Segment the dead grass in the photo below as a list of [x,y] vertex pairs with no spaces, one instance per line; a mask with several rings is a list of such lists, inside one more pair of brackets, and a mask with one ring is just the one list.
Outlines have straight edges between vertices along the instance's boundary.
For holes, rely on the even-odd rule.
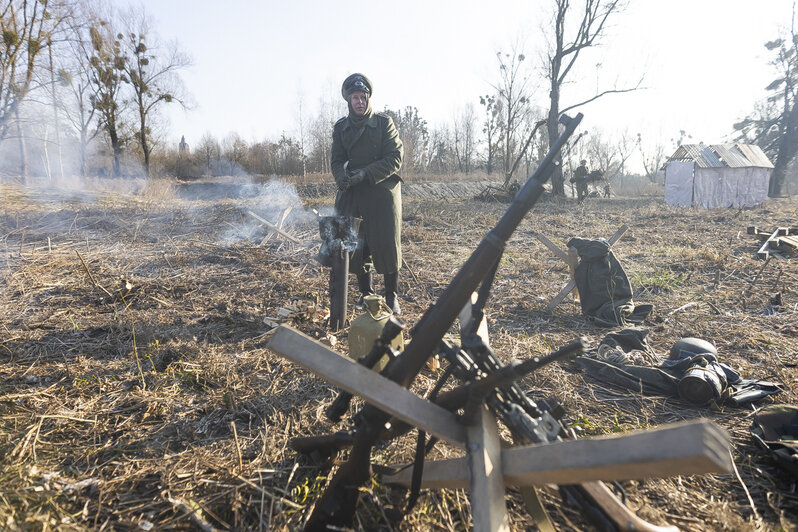
[[[273,237],[260,247],[265,232],[251,225],[248,200],[186,201],[173,197],[169,189],[97,194],[0,185],[0,457],[0,528],[11,530],[294,530],[300,527],[314,498],[322,491],[326,472],[287,448],[289,437],[337,431],[322,416],[336,390],[266,349],[268,320],[286,321],[345,352],[345,331],[330,336],[323,326],[327,274],[313,261],[318,230],[305,218],[289,216],[287,230],[304,243],[298,246]],[[609,331],[592,326],[569,301],[549,315],[542,311],[549,299],[567,281],[567,268],[531,236],[532,229],[563,245],[571,236],[608,237],[624,222],[631,228],[614,249],[636,287],[636,301],[654,304],[649,341],[662,354],[680,337],[694,335],[714,341],[723,359],[746,375],[782,382],[787,389],[775,400],[795,404],[798,298],[796,261],[772,260],[764,270],[754,254],[759,244],[745,233],[746,226],[794,225],[798,212],[797,199],[770,200],[755,209],[706,211],[670,208],[655,198],[589,200],[577,208],[574,201],[546,199],[533,210],[508,246],[488,308],[494,348],[503,359],[524,358],[584,334],[597,342]],[[630,394],[593,381],[570,364],[545,368],[522,382],[535,399],[553,395],[566,406],[568,420],[590,435],[620,432],[698,417],[710,418],[730,432],[741,482],[732,474],[623,483],[630,505],[655,524],[669,522],[690,530],[794,530],[798,525],[795,483],[754,446],[748,432],[752,413],[746,409],[700,410],[674,399]],[[401,279],[403,309],[411,326],[437,297],[506,206],[463,200],[440,202],[408,200],[405,205],[404,244],[408,267]],[[426,492],[401,530],[465,530],[470,524],[468,496],[460,490]],[[387,529],[381,507],[401,503],[401,495],[374,481],[364,492],[356,521],[359,529]],[[542,495],[560,530],[583,529],[584,520],[550,491]],[[381,464],[409,461],[414,443],[409,437],[382,445],[374,455]],[[534,528],[515,491],[508,504],[515,530]],[[771,294],[781,291],[784,305],[778,314],[765,314]],[[435,376],[424,372],[413,385],[418,393],[430,388]],[[454,450],[439,445],[433,456],[454,456]],[[690,301],[698,305],[670,314]]]

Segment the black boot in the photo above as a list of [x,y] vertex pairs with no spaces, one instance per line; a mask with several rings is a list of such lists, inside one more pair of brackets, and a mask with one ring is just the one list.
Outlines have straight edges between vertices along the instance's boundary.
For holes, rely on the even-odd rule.
[[364,297],[368,295],[374,295],[375,293],[373,286],[373,277],[372,272],[369,271],[368,273],[362,274],[357,275],[358,286],[361,293],[361,297],[359,299],[356,304],[356,308],[361,309],[365,307],[364,302]]
[[384,275],[385,289],[385,295],[386,303],[392,311],[394,315],[398,316],[401,315],[401,310],[398,301],[398,297],[397,293],[398,289],[398,272],[387,274]]

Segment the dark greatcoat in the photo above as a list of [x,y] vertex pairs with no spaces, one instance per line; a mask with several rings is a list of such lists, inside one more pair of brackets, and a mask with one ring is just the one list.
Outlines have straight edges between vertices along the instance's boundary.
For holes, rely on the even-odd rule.
[[398,272],[402,263],[401,244],[401,222],[402,218],[401,185],[402,180],[398,173],[401,167],[403,156],[403,147],[396,128],[391,118],[383,113],[372,113],[360,127],[356,127],[348,117],[342,118],[334,125],[331,155],[331,167],[336,183],[360,169],[365,170],[366,178],[363,182],[337,193],[335,202],[336,214],[362,218],[359,235],[360,244],[350,260],[350,272],[360,274],[370,270],[370,258],[377,273],[384,274]]
[[575,184],[577,189],[577,193],[579,201],[583,199],[587,196],[588,188],[587,176],[588,174],[587,168],[583,165],[581,165],[574,171],[574,176],[572,180]]

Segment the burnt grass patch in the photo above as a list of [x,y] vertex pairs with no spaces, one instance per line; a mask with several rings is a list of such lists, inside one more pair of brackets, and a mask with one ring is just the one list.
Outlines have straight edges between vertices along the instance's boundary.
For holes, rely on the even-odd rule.
[[[164,192],[161,198],[136,192],[73,195],[66,199],[46,191],[1,185],[4,199],[0,211],[0,524],[3,530],[269,530],[297,530],[323,488],[328,469],[289,450],[288,441],[292,436],[323,434],[346,428],[348,420],[333,426],[323,417],[337,390],[267,349],[274,323],[288,323],[345,354],[347,330],[332,334],[325,328],[328,270],[317,264],[318,228],[304,216],[284,227],[300,244],[269,233],[247,216],[259,207],[250,196],[215,198]],[[761,261],[755,257],[760,243],[745,233],[749,224],[765,228],[793,225],[798,217],[798,198],[774,199],[752,209],[675,209],[656,197],[590,199],[583,204],[547,196],[527,216],[508,245],[487,308],[493,348],[503,360],[528,358],[586,335],[595,346],[610,330],[592,325],[570,297],[548,314],[543,308],[568,280],[568,267],[531,235],[538,231],[562,247],[571,237],[608,238],[624,223],[630,229],[613,249],[634,286],[636,302],[654,305],[647,323],[651,347],[664,355],[680,337],[697,336],[715,343],[721,359],[745,375],[783,383],[783,393],[758,403],[796,403],[798,336],[798,259]],[[677,399],[636,394],[595,381],[569,362],[538,371],[520,382],[533,398],[556,397],[566,409],[566,420],[587,436],[627,432],[682,420],[710,418],[730,433],[736,473],[622,482],[629,506],[655,524],[673,523],[686,530],[794,530],[798,525],[796,483],[753,443],[749,431],[752,408],[698,408]],[[507,206],[465,198],[410,198],[405,199],[403,243],[406,263],[399,280],[404,317],[411,327],[441,292]],[[424,491],[414,512],[401,523],[400,530],[465,530],[471,526],[468,496],[464,490]],[[358,529],[389,530],[383,509],[402,504],[403,493],[380,484],[377,477],[363,492],[355,523]],[[559,530],[590,529],[582,516],[560,499],[555,490],[544,488],[541,496]],[[378,446],[373,457],[385,465],[411,461],[416,440],[409,436]],[[534,530],[517,490],[507,491],[512,530]],[[429,391],[437,374],[424,369],[411,388],[419,394]],[[305,197],[305,207],[329,208],[329,194]],[[439,444],[431,458],[456,456],[456,450]],[[350,309],[358,295],[352,279]]]

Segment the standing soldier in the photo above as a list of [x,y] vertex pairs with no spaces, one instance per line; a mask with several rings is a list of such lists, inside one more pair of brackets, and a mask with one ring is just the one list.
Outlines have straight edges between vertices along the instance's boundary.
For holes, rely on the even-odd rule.
[[586,166],[587,160],[580,160],[580,166],[575,170],[574,175],[571,180],[572,183],[575,183],[577,191],[578,201],[580,203],[584,200],[587,195],[588,189],[588,180],[587,182],[588,171]]
[[401,187],[402,179],[398,174],[403,160],[403,147],[392,119],[384,113],[374,113],[371,107],[372,83],[363,74],[355,73],[345,79],[342,86],[342,96],[348,102],[349,114],[334,125],[331,155],[331,167],[338,189],[335,202],[336,214],[363,218],[359,232],[359,244],[350,261],[350,272],[357,274],[359,288],[363,296],[374,294],[372,270],[384,275],[386,303],[397,316],[401,313],[398,301],[398,273],[402,262],[401,245],[401,222],[402,218]]

